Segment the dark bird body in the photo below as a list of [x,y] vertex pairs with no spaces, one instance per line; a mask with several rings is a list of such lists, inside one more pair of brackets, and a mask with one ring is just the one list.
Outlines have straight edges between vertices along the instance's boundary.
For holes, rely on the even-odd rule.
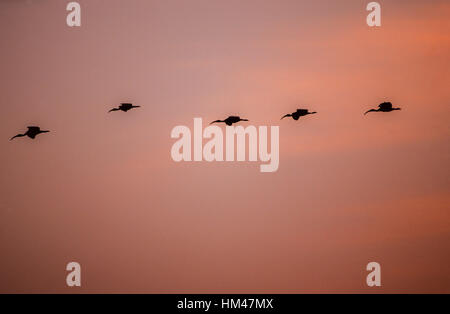
[[210,123],[210,124],[222,122],[229,126],[230,126],[235,123],[242,121],[250,121],[247,119],[242,119],[238,116],[230,116],[224,120],[216,120]]
[[365,115],[370,112],[390,112],[396,110],[401,110],[401,108],[393,108],[393,106],[391,102],[382,102],[378,107],[378,109],[371,109],[366,112],[365,112],[364,116]]
[[42,133],[47,133],[51,131],[41,130],[40,127],[34,126],[29,126],[27,132],[26,132],[23,134],[19,134],[11,138],[10,140],[13,140],[14,138],[27,136],[32,139],[33,139],[38,135]]
[[309,112],[309,110],[307,109],[297,109],[297,111],[290,114],[287,114],[280,119],[282,119],[286,117],[291,117],[295,120],[298,120],[300,117],[305,116],[311,114],[315,114],[318,112]]
[[116,111],[121,111],[126,112],[134,108],[138,108],[141,106],[134,106],[133,104],[129,103],[122,103],[119,107],[111,109],[109,112]]

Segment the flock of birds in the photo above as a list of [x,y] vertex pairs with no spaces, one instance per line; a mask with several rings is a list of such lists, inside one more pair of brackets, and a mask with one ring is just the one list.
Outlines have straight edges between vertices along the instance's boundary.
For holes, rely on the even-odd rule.
[[[29,126],[27,131],[22,134],[18,134],[12,137],[10,140],[20,137],[24,137],[26,136],[32,139],[34,139],[38,134],[51,132],[47,130],[41,130],[39,126]],[[370,112],[389,112],[397,110],[401,110],[401,108],[394,108],[391,102],[384,102],[379,105],[377,109],[371,109],[364,113],[364,115]],[[318,112],[311,112],[307,109],[298,109],[294,112],[289,114],[284,115],[281,119],[283,119],[287,117],[291,117],[295,120],[299,120],[300,117],[305,116],[311,114],[315,114]],[[230,116],[223,120],[215,120],[209,124],[218,123],[224,123],[229,126],[242,121],[250,121],[247,119],[243,119],[238,116]],[[132,109],[138,108],[141,106],[136,106],[131,103],[122,103],[117,108],[113,108],[107,112],[120,111],[126,112]]]

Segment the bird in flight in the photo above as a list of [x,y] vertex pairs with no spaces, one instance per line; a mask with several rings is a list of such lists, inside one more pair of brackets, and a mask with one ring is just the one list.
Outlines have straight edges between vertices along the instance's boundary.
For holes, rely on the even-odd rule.
[[230,126],[235,123],[242,121],[250,121],[247,119],[242,119],[238,116],[230,116],[224,120],[216,120],[210,123],[210,124],[222,122],[229,126]]
[[109,112],[116,111],[122,111],[126,112],[134,108],[138,108],[141,106],[134,106],[133,104],[129,103],[121,103],[121,105],[119,107],[111,109]]
[[295,120],[297,120],[301,117],[304,116],[311,114],[315,114],[318,112],[309,112],[309,110],[307,109],[297,109],[297,111],[290,114],[287,114],[283,116],[280,120],[286,117],[291,117]]
[[364,115],[365,115],[370,112],[390,112],[396,110],[401,110],[401,108],[393,108],[393,106],[391,102],[382,102],[378,107],[378,109],[371,109],[364,113]]
[[34,126],[29,126],[27,131],[23,134],[19,134],[11,138],[10,140],[13,140],[14,138],[27,136],[32,139],[34,139],[37,135],[42,133],[46,133],[51,132],[46,130],[41,130],[40,127]]

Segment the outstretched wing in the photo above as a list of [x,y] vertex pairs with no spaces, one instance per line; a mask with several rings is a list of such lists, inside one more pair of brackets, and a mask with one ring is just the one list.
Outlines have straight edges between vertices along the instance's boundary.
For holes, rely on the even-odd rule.
[[18,137],[20,137],[25,136],[23,134],[19,134],[14,136],[10,139],[10,141]]
[[232,125],[230,124],[236,123],[240,121],[240,117],[238,116],[229,116],[229,117],[224,120],[224,122],[228,125]]
[[131,109],[133,105],[130,103],[121,103],[121,106],[119,107],[126,109]]
[[381,109],[392,109],[392,103],[390,102],[384,102],[380,104],[379,107]]

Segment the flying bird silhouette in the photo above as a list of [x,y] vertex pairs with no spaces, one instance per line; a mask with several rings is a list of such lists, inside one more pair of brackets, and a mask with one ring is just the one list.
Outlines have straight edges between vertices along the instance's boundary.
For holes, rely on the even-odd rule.
[[238,116],[230,116],[224,120],[216,120],[210,123],[210,124],[222,122],[227,124],[226,125],[230,126],[235,123],[242,121],[250,121],[247,119],[242,119]]
[[382,102],[378,107],[380,108],[376,109],[371,109],[364,113],[364,115],[365,115],[370,112],[390,112],[396,110],[401,110],[401,108],[393,108],[393,106],[391,102]]
[[295,120],[298,120],[301,116],[305,116],[311,114],[315,114],[318,112],[309,112],[309,110],[307,109],[297,109],[297,111],[290,114],[287,114],[283,116],[280,120],[286,117],[291,117]]
[[16,135],[10,139],[10,141],[14,139],[14,138],[27,136],[32,139],[33,139],[38,135],[42,133],[46,133],[51,132],[46,130],[41,130],[40,127],[34,126],[29,126],[27,131],[23,134],[20,134]]
[[141,106],[134,106],[133,104],[129,103],[121,103],[121,105],[119,107],[111,109],[109,112],[116,111],[121,111],[126,112],[134,108],[138,108]]

